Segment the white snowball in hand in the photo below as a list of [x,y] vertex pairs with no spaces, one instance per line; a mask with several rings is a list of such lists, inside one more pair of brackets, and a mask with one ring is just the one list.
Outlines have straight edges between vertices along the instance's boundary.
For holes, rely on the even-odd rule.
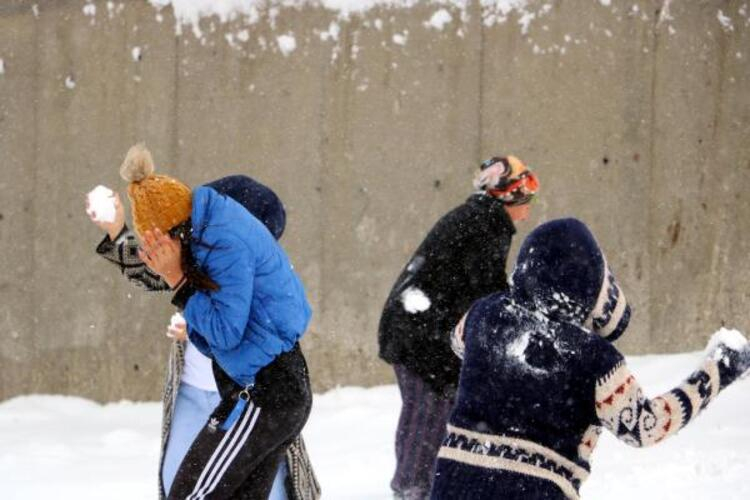
[[187,323],[186,322],[183,316],[180,312],[177,312],[172,315],[170,322],[170,327],[173,328],[178,328],[185,325]]
[[738,331],[722,328],[711,337],[711,338],[706,349],[707,354],[717,356],[716,350],[721,344],[734,351],[741,351],[748,347],[748,341],[744,335]]
[[101,222],[110,223],[115,221],[116,211],[114,192],[105,186],[99,185],[88,194],[88,204],[87,213],[94,221]]

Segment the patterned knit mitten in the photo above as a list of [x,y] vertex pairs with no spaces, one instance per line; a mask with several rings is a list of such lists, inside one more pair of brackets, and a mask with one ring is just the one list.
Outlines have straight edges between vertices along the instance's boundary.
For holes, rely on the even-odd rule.
[[744,336],[736,331],[731,331],[722,329],[714,335],[709,343],[708,349],[710,358],[717,362],[720,379],[720,387],[722,390],[738,379],[750,374],[750,344]]

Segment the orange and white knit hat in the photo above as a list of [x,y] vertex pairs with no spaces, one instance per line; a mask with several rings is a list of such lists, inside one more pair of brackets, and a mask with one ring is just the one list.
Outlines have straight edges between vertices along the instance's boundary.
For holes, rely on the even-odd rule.
[[169,176],[154,174],[154,166],[151,154],[143,144],[138,144],[130,148],[120,169],[121,177],[129,182],[128,191],[135,231],[142,236],[145,231],[157,228],[166,234],[169,230],[190,218],[192,207],[192,191],[187,185]]
[[539,189],[539,181],[535,174],[529,170],[525,164],[515,156],[500,157],[496,156],[483,162],[480,166],[480,171],[474,180],[474,187],[478,190],[483,191],[487,194],[501,200],[507,205],[520,205],[530,202]]

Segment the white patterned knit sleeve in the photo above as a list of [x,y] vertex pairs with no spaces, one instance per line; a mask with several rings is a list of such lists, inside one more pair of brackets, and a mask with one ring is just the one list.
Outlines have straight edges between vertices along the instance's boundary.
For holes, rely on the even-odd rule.
[[463,360],[464,356],[465,347],[464,336],[464,327],[468,313],[462,317],[462,318],[456,326],[451,332],[450,339],[451,337],[451,347],[456,356]]
[[644,447],[653,445],[676,433],[698,415],[720,391],[720,380],[719,369],[716,362],[709,359],[681,385],[662,395],[652,399],[645,397],[640,386],[623,361],[619,363],[606,375],[597,381],[595,393],[596,401],[596,411],[601,424],[621,440],[634,447]]
[[167,291],[171,289],[160,276],[149,269],[143,262],[138,255],[139,244],[135,234],[128,228],[124,226],[123,230],[114,242],[107,235],[96,249],[97,253],[120,268],[123,275],[131,282],[150,291]]

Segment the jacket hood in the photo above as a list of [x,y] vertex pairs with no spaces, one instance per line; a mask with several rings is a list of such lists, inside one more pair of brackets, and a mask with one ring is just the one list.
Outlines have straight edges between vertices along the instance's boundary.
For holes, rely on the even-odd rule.
[[550,221],[538,227],[523,241],[511,279],[511,294],[516,302],[551,319],[575,324],[590,329],[610,341],[617,339],[626,330],[631,314],[631,310],[622,291],[609,268],[605,257],[591,232],[581,221],[571,218]]

